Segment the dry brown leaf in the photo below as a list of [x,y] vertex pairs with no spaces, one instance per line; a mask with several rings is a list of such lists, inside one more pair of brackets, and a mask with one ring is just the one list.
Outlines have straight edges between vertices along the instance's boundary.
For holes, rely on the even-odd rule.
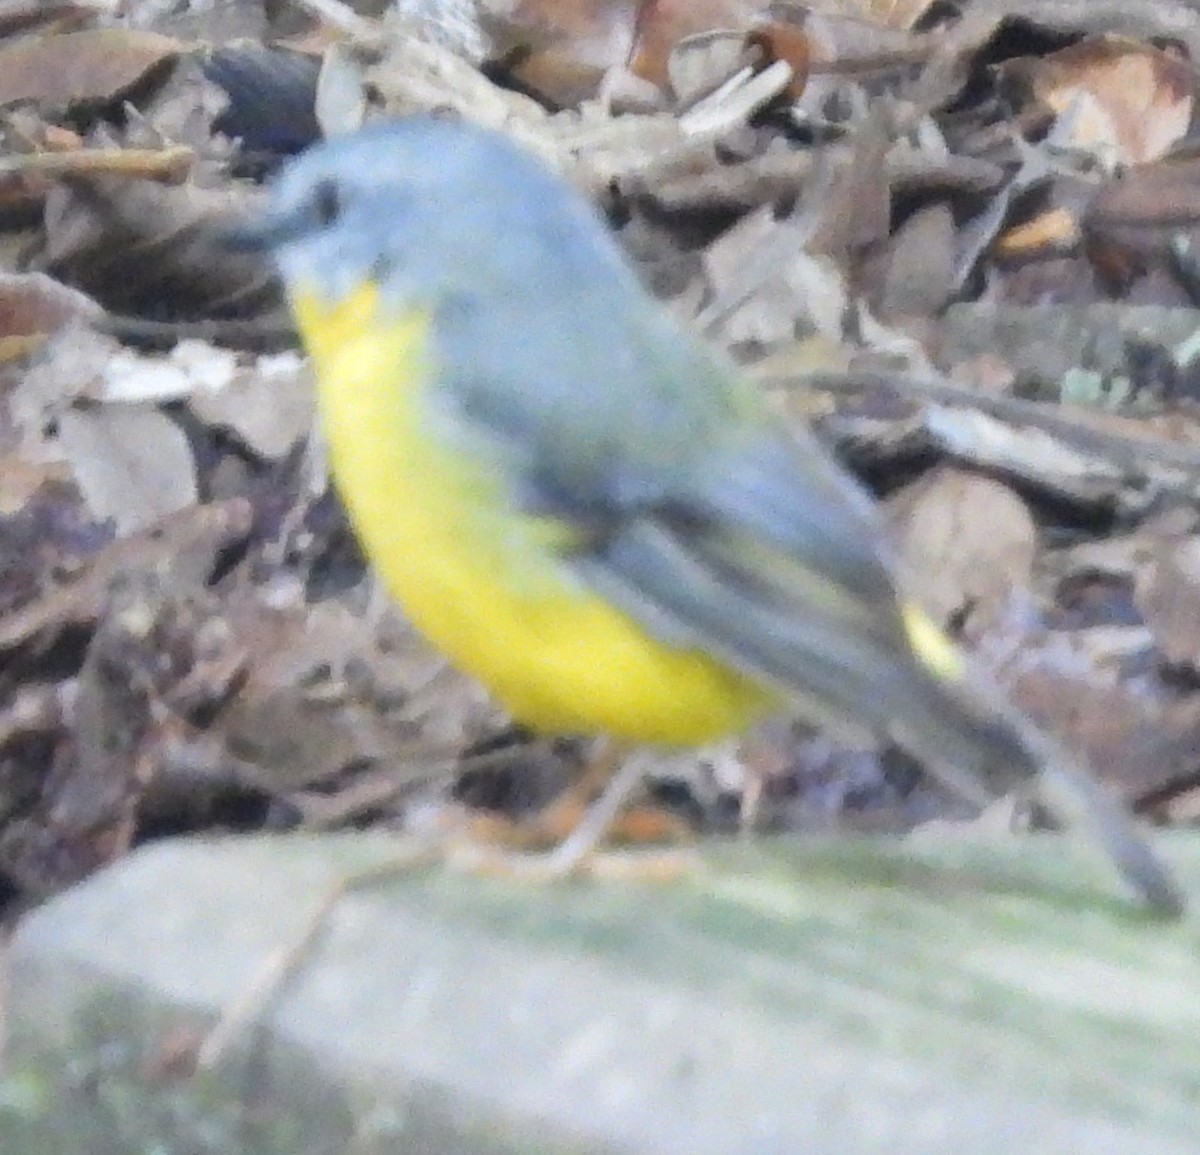
[[702,328],[718,323],[725,339],[732,344],[750,344],[766,350],[795,341],[800,329],[802,336],[814,332],[835,341],[841,337],[847,294],[839,269],[826,257],[806,251],[811,229],[794,219],[778,221],[769,207],[750,213],[709,246],[702,258],[713,296],[697,321]]
[[1000,619],[1012,592],[1029,587],[1036,544],[1036,528],[1026,504],[1007,486],[976,473],[943,466],[897,495],[889,504],[889,514],[898,531],[899,552],[913,591],[939,622],[956,621],[969,636],[977,636]]
[[568,45],[576,61],[604,70],[627,60],[634,40],[639,0],[611,0],[599,3],[582,0],[486,0],[484,5],[491,17],[490,31],[502,51],[518,45],[538,49]]
[[151,526],[165,516],[193,506],[199,497],[193,454],[183,431],[176,423],[152,406],[117,404],[69,410],[59,418],[58,442],[90,510],[98,520],[112,519],[119,534],[125,535]]
[[1052,137],[1056,144],[1093,152],[1112,163],[1135,164],[1161,158],[1188,130],[1194,105],[1195,75],[1189,63],[1178,56],[1138,41],[1116,36],[1095,36],[1044,57],[1011,62],[1004,71],[1028,82],[1033,95],[1059,116]]
[[248,535],[252,524],[252,510],[246,499],[238,498],[190,507],[129,538],[113,541],[97,550],[69,581],[59,582],[35,600],[0,617],[0,652],[10,656],[13,650],[26,647],[46,649],[60,633],[73,626],[91,627],[102,613],[113,578],[129,572],[169,570],[182,584],[193,585],[206,582],[220,553]]
[[851,21],[864,28],[873,27],[890,31],[908,31],[915,26],[934,4],[935,0],[806,0],[802,3],[778,1],[768,5],[772,13],[781,12],[791,16],[798,11],[808,18],[819,22],[828,19],[839,21]]
[[229,754],[250,766],[274,794],[328,782],[351,765],[380,764],[393,770],[393,789],[447,768],[473,734],[496,725],[496,711],[477,684],[447,670],[446,664],[407,626],[384,647],[374,624],[333,601],[266,611],[249,598],[234,607],[231,619],[237,634],[252,656],[246,679],[221,716],[219,730]]
[[89,320],[103,315],[103,309],[91,298],[40,273],[19,274],[0,271],[0,364],[27,355],[39,346],[47,336],[72,320]]
[[484,3],[489,28],[500,51],[522,48],[524,54],[517,71],[524,82],[540,81],[535,89],[545,92],[548,85],[560,96],[571,94],[576,99],[596,87],[601,77],[611,69],[627,66],[634,75],[663,88],[668,82],[669,61],[674,47],[687,37],[710,31],[729,30],[743,34],[756,24],[769,7],[768,0],[612,0],[596,4],[585,0],[519,0],[514,4]]
[[[13,453],[0,456],[0,620],[37,597],[47,585],[49,573],[66,574],[79,566],[82,559],[110,536],[109,530],[94,526],[87,518],[67,467],[61,463],[34,464]],[[0,699],[21,676],[11,663],[0,661]]]
[[312,371],[298,353],[291,351],[252,357],[196,339],[179,340],[167,354],[145,354],[101,339],[88,369],[73,358],[74,374],[60,378],[71,393],[60,397],[60,404],[75,398],[118,404],[183,401],[205,423],[230,431],[250,450],[267,459],[280,459],[312,425]]
[[1200,238],[1200,161],[1190,156],[1179,156],[1129,168],[1121,177],[1104,185],[1087,208],[1083,218],[1085,253],[1112,292],[1122,291],[1137,277],[1157,267],[1173,268],[1174,253],[1194,249]]
[[642,0],[637,15],[629,67],[635,74],[660,85],[666,85],[668,78],[668,64],[672,50],[679,41],[694,34],[723,29],[747,32],[769,6],[764,0]]
[[836,15],[849,16],[856,15],[865,20],[896,29],[907,30],[912,28],[933,5],[934,0],[838,0],[834,3],[819,0],[811,5],[815,10],[830,12]]
[[166,186],[154,182],[107,177],[63,183],[47,199],[45,218],[46,242],[38,264],[61,279],[90,293],[110,311],[166,319],[190,319],[255,312],[278,298],[270,262],[258,254],[231,253],[220,234],[246,208],[247,198],[242,190],[209,190],[190,185]]
[[[126,852],[137,832],[140,818],[180,735],[190,734],[195,715],[211,716],[227,698],[243,672],[247,653],[223,617],[219,601],[204,587],[182,579],[167,566],[129,570],[110,584],[104,613],[88,645],[68,712],[68,732],[58,743],[36,807],[17,838],[5,837],[2,857],[26,884],[40,883],[40,889],[59,886]],[[188,801],[198,810],[203,795],[194,778]]]
[[52,30],[60,32],[92,22],[104,8],[103,0],[97,0],[93,3],[75,3],[70,0],[5,0],[0,6],[0,38],[6,38],[35,29]]
[[1105,185],[1089,207],[1086,224],[1093,230],[1123,226],[1143,226],[1169,229],[1200,220],[1200,160],[1195,157],[1171,158],[1132,168]]
[[[313,420],[313,384],[310,365],[296,353],[290,351],[275,355],[264,355],[245,365],[235,364],[227,377],[219,381],[215,372],[210,374],[202,387],[190,390],[188,408],[209,425],[228,430],[248,449],[266,460],[279,460],[310,430]],[[200,342],[181,342],[171,354],[172,361],[189,368],[195,376],[202,365],[213,364],[224,352]]]
[[[602,88],[614,108],[633,103],[630,88],[646,84],[619,66],[606,70],[574,57],[570,45],[530,51],[512,59],[503,70],[520,89],[536,95],[545,103],[555,108],[573,108],[599,95]],[[658,88],[649,84],[650,91],[660,104],[663,96]],[[644,99],[640,91],[637,98]]]
[[93,516],[100,522],[112,517],[119,532],[128,533],[195,502],[198,496],[192,451],[180,426],[149,404],[106,400],[112,396],[174,400],[176,394],[168,389],[181,374],[166,359],[134,354],[120,348],[111,338],[72,327],[54,336],[8,397],[8,415],[28,461],[66,461]]
[[70,107],[79,104],[109,104],[128,94],[130,90],[160,74],[187,46],[177,39],[142,30],[109,28],[22,38],[0,46],[0,108],[27,102],[50,108]]
[[1071,672],[1058,670],[1030,655],[1031,668],[1021,673],[1012,686],[1013,702],[1043,726],[1086,754],[1091,770],[1132,805],[1157,795],[1188,770],[1194,773],[1197,726],[1195,702],[1178,704],[1179,708],[1167,708],[1097,679],[1083,677],[1078,666]]
[[32,462],[58,461],[62,458],[54,442],[58,417],[78,399],[94,387],[110,357],[120,350],[113,339],[87,328],[68,325],[50,337],[7,394],[4,415],[22,454]]
[[1056,208],[1042,213],[1030,220],[1007,230],[993,243],[992,252],[998,259],[1031,259],[1073,249],[1080,242],[1082,234],[1079,221],[1076,215],[1066,208]]
[[43,786],[46,759],[64,729],[62,696],[57,686],[34,683],[20,688],[0,702],[0,826],[6,824],[11,817],[36,804]]
[[892,236],[879,312],[883,318],[930,316],[939,311],[951,297],[955,283],[955,229],[952,211],[945,202],[937,202],[915,212]]
[[23,511],[43,487],[49,484],[69,481],[69,471],[60,463],[35,463],[27,461],[16,454],[0,456],[0,519],[10,517]]
[[1144,574],[1139,574],[1137,602],[1151,629],[1163,659],[1172,666],[1200,670],[1200,537],[1189,537],[1161,542],[1154,562]]
[[814,113],[818,112],[820,104],[853,75],[926,62],[937,50],[937,44],[928,38],[919,37],[897,26],[858,16],[839,0],[808,12],[803,25],[811,57],[812,83],[801,102],[802,108]]

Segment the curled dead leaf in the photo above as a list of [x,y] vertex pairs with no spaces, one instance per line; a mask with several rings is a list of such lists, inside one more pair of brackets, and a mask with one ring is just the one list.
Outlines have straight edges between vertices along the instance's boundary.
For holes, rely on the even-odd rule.
[[672,46],[666,64],[667,79],[678,104],[686,106],[712,93],[744,71],[748,75],[761,72],[776,64],[787,65],[789,78],[781,93],[793,101],[800,95],[807,80],[810,52],[807,37],[801,29],[779,24],[765,24],[747,32],[722,29],[714,29],[686,36]]
[[770,22],[752,30],[747,37],[747,43],[761,52],[764,64],[782,61],[791,68],[792,79],[786,90],[786,96],[792,100],[799,99],[806,85],[813,53],[809,37],[803,29],[778,22]]
[[687,37],[701,33],[731,29],[743,34],[754,25],[769,5],[764,0],[643,0],[638,7],[629,67],[637,75],[663,87],[669,80],[669,62],[674,47]]

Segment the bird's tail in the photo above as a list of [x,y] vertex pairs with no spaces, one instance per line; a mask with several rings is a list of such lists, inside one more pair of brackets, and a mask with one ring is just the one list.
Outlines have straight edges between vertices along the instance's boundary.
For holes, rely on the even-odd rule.
[[1086,765],[1007,703],[1002,693],[976,670],[967,668],[949,641],[931,621],[916,611],[905,619],[913,650],[921,662],[896,703],[889,729],[894,740],[920,760],[930,773],[963,796],[984,802],[983,784],[1033,780],[1040,800],[1066,827],[1087,834],[1150,908],[1174,916],[1183,912],[1185,901],[1178,884],[1119,800],[1091,774]]

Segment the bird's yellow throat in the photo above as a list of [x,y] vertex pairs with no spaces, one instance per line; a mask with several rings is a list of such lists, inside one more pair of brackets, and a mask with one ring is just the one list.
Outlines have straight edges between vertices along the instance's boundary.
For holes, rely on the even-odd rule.
[[395,315],[381,301],[377,287],[368,285],[332,305],[311,291],[293,293],[292,306],[317,370],[320,409],[336,481],[368,558],[415,625],[461,668],[485,683],[518,720],[543,733],[608,734],[633,742],[680,746],[701,744],[743,729],[775,702],[773,694],[705,653],[668,647],[575,580],[563,563],[562,552],[574,536],[572,526],[555,519],[530,515],[512,505],[509,484],[486,464],[439,438],[426,416],[425,399],[438,371],[429,346],[429,316],[421,311]]

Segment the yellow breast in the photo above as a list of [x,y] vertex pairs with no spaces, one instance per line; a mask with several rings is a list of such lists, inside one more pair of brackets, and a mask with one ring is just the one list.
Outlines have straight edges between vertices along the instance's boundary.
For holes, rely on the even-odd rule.
[[575,581],[556,553],[571,530],[553,519],[533,517],[512,507],[503,481],[470,457],[434,439],[422,405],[422,391],[434,369],[427,356],[427,316],[414,314],[380,324],[376,291],[366,288],[334,308],[307,293],[296,294],[292,303],[316,367],[320,408],[336,481],[366,554],[413,623],[460,668],[481,680],[519,721],[543,733],[607,734],[638,743],[697,745],[744,728],[766,709],[770,698],[763,689],[701,652],[667,647],[644,632],[638,624]]

